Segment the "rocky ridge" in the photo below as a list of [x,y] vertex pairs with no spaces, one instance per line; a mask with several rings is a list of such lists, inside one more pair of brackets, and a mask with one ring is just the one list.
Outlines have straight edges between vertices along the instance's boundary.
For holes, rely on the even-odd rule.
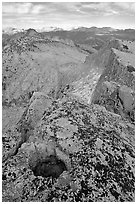
[[4,47],[3,52],[3,103],[13,103],[21,101],[22,102],[26,100],[28,101],[32,95],[33,91],[41,91],[46,93],[53,96],[51,97],[56,97],[57,92],[63,87],[67,84],[74,80],[79,76],[81,72],[81,68],[80,64],[83,63],[87,54],[86,52],[76,48],[75,46],[70,45],[57,41],[42,38],[41,34],[40,34],[33,30],[28,30],[24,37],[15,38],[10,41],[9,44]]
[[[97,53],[88,56],[85,61],[84,66],[89,66],[90,70],[87,76],[80,79],[81,80],[73,82],[73,89],[71,94],[77,97],[85,102],[89,104],[92,103],[97,103],[104,106],[108,109],[116,113],[122,114],[124,111],[124,114],[132,115],[130,119],[134,120],[134,110],[135,104],[134,106],[135,84],[135,62],[134,43],[125,41],[116,40],[112,40],[102,49]],[[129,108],[131,110],[128,110],[128,106]],[[110,108],[109,105],[109,101],[110,103]],[[121,96],[122,93],[122,98]]]
[[[134,148],[134,119],[132,115],[134,112],[134,80],[129,81],[134,71],[133,52],[134,50],[131,42],[125,42],[113,40],[97,53],[90,55],[86,58],[85,52],[79,52],[75,46],[72,54],[72,47],[55,41],[40,45],[37,41],[37,46],[34,50],[18,53],[6,50],[3,58],[7,64],[7,58],[11,52],[14,56],[12,60],[16,62],[10,69],[9,64],[4,65],[4,75],[8,76],[3,93],[4,97],[9,99],[5,106],[5,122],[7,113],[11,109],[16,116],[15,120],[11,126],[11,118],[7,123],[3,132],[3,170],[2,174],[3,184],[3,201],[20,202],[55,202],[59,201],[80,202],[96,202],[117,201],[121,202],[134,201],[135,181],[135,166],[134,161],[135,155]],[[24,56],[24,60],[29,59],[24,70],[19,63],[20,56]],[[37,37],[37,33],[31,30],[28,39],[31,38],[34,46],[34,41]],[[128,55],[129,63],[123,57],[123,53]],[[57,63],[53,69],[51,69],[53,61]],[[17,73],[11,73],[17,66]],[[11,71],[6,72],[6,66]],[[37,79],[37,75],[43,77]],[[129,113],[129,119],[125,116]],[[121,81],[119,75],[123,77]],[[14,83],[12,79],[17,79]],[[41,65],[36,66],[37,62]],[[108,98],[111,103],[109,106]],[[75,53],[74,58],[71,55]],[[116,101],[112,103],[115,97]],[[116,105],[119,107],[115,110]],[[50,75],[46,74],[50,71]],[[49,75],[51,77],[48,82]],[[127,100],[133,98],[133,100]]]

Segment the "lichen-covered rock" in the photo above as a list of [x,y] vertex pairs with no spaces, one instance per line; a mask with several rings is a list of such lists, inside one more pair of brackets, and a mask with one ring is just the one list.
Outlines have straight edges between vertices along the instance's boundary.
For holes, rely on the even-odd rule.
[[[4,155],[2,172],[3,198],[3,202],[95,202],[103,202],[107,201],[124,202],[134,201],[135,189],[135,155],[134,120],[127,120],[125,113],[133,117],[134,113],[134,95],[133,91],[135,86],[134,64],[135,60],[134,53],[134,42],[130,42],[115,40],[110,41],[98,51],[89,56],[85,59],[87,52],[75,47],[73,43],[57,39],[45,38],[32,29],[29,29],[26,33],[16,38],[9,39],[9,46],[4,46],[3,55],[3,91],[4,117],[5,124],[3,138],[3,151]],[[14,112],[13,117],[6,121],[6,118],[10,116]],[[99,105],[90,104],[97,101]],[[18,110],[20,114],[16,114]]]
[[104,91],[104,93],[101,92],[101,94],[108,95],[108,94],[111,95],[115,90],[116,92],[119,86],[116,82],[110,81],[111,82],[107,81],[104,81],[102,84],[102,91]]
[[[131,124],[129,121],[123,120],[121,116],[107,111],[104,107],[97,105],[88,106],[71,99],[67,98],[62,101],[57,102],[48,109],[35,128],[33,134],[30,138],[27,143],[24,143],[17,154],[5,163],[3,163],[3,201],[24,201],[51,202],[55,201],[76,202],[92,201],[96,202],[113,201],[117,201],[121,202],[128,201],[134,201],[135,182],[134,161],[135,154],[134,151],[134,124]],[[65,165],[69,164],[71,166],[66,170],[57,178],[38,176],[37,177],[29,166],[28,151],[36,152],[44,158],[45,150],[50,147],[49,151],[52,155],[51,144],[53,144],[57,157],[64,161]],[[14,179],[11,175],[7,176],[10,172],[14,172],[16,176]],[[34,149],[33,141],[37,145]],[[47,144],[50,139],[52,143]],[[76,148],[74,147],[74,143],[76,143]],[[35,160],[36,156],[31,158]]]
[[28,110],[27,109],[26,119],[28,122],[29,123],[30,123],[32,127],[36,127],[35,126],[37,123],[41,118],[45,110],[51,105],[52,101],[48,96],[41,92],[34,92],[33,96],[31,97]]

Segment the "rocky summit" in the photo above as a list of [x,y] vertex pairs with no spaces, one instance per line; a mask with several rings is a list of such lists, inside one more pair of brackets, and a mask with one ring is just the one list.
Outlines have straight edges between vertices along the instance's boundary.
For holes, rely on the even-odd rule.
[[[3,107],[2,116],[2,140],[3,144],[2,167],[2,190],[3,202],[131,202],[135,201],[135,44],[134,39],[131,40],[127,30],[120,31],[106,28],[101,30],[94,27],[91,29],[84,28],[67,31],[67,38],[62,30],[51,32],[39,32],[33,29],[24,30],[10,34],[3,33],[2,64],[2,103]],[[88,42],[92,36],[91,45],[81,40],[80,35],[83,38],[88,35]],[[106,31],[108,36],[107,40],[99,36],[106,36]],[[112,32],[117,33],[112,39]],[[97,42],[104,42],[98,47]],[[120,32],[120,39],[118,38],[118,32]],[[95,35],[94,28],[97,33]]]

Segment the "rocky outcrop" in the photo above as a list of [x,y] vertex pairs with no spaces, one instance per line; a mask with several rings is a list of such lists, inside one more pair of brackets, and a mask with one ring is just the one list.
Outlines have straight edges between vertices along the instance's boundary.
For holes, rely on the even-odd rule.
[[[120,47],[124,44],[116,44],[111,50],[109,57],[108,63],[105,65],[104,70],[101,75],[98,81],[95,89],[93,95],[92,93],[91,102],[100,104],[104,105],[107,109],[120,114],[120,115],[126,112],[131,112],[128,114],[134,115],[134,97],[135,81],[135,77],[132,72],[129,71],[129,67],[128,63],[133,65],[129,65],[134,67],[134,62],[135,58],[134,53],[130,47],[126,50],[129,50],[125,52],[125,45],[124,48]],[[124,92],[125,98],[131,97],[127,100],[120,97],[121,93],[121,91]],[[133,117],[130,118],[134,121]],[[127,101],[123,103],[123,100]],[[111,46],[111,42],[110,45],[111,47],[113,44],[113,42]],[[110,102],[110,106],[108,105]]]
[[119,97],[122,103],[124,108],[125,108],[125,110],[129,112],[133,111],[133,110],[135,107],[135,94],[132,89],[126,86],[121,86],[119,90]]
[[104,81],[100,87],[99,91],[100,91],[98,95],[97,100],[94,101],[94,103],[102,105],[108,110],[121,115],[128,118],[129,117],[133,122],[135,118],[135,116],[134,118],[135,110],[135,95],[134,91],[130,88],[124,85],[122,86],[119,84],[115,82],[111,81]]
[[41,118],[44,112],[52,103],[52,99],[50,98],[42,92],[34,92],[33,95],[30,100],[29,107],[27,111],[27,112],[26,116],[25,116],[28,123],[34,128],[37,123]]
[[[64,88],[66,84],[69,84],[80,75],[81,69],[79,70],[80,65],[83,63],[87,54],[86,52],[82,52],[74,46],[73,47],[64,43],[45,39],[41,37],[37,38],[35,36],[35,32],[32,30],[28,30],[28,35],[21,38],[15,39],[9,43],[9,48],[3,50],[3,104],[18,103],[28,102],[33,92],[44,92],[44,93],[52,96],[53,98],[56,97],[56,93],[63,87]],[[72,64],[74,66],[68,66],[68,64]]]
[[[15,64],[10,67],[7,59],[8,53],[4,54],[4,75],[8,76],[4,80],[4,92],[3,97],[9,100],[9,107],[5,104],[5,109],[18,106],[25,109],[16,119],[16,124],[3,134],[3,170],[2,174],[3,184],[3,202],[10,202],[94,202],[133,202],[135,195],[135,155],[134,120],[127,120],[126,114],[130,116],[134,115],[134,79],[134,75],[131,69],[128,68],[129,64],[134,67],[131,45],[127,48],[125,42],[120,44],[116,41],[108,43],[109,44],[98,52],[86,58],[85,64],[81,64],[85,59],[85,55],[79,53],[79,51],[66,46],[57,42],[49,42],[46,44],[34,44],[36,49],[14,54],[13,60],[9,58],[12,62],[15,60]],[[127,54],[128,60],[124,58],[123,52]],[[26,64],[21,65],[23,58]],[[70,55],[73,56],[70,63]],[[54,63],[56,58],[58,63]],[[67,51],[67,55],[63,53]]]
[[102,105],[104,104],[104,103],[108,105],[110,101],[112,104],[113,102],[113,106],[114,106],[117,100],[118,96],[118,90],[120,86],[119,84],[113,81],[103,81],[101,85],[99,91],[98,89],[98,94],[97,98],[94,102],[94,103],[98,103]]
[[38,32],[34,29],[30,28],[26,31],[26,35],[29,36],[33,37],[34,36],[38,35]]
[[[95,90],[91,100],[92,101],[94,102],[98,97],[101,93],[100,87],[102,90],[102,83],[105,81],[113,81],[119,84],[120,85],[125,85],[134,89],[135,83],[135,79],[134,75],[130,72],[127,71],[127,69],[128,60],[130,60],[129,56],[126,56],[126,53],[120,51],[114,50],[116,49],[111,49],[111,52],[109,53],[109,57],[107,62],[104,67],[103,61],[102,60],[102,65],[104,68],[104,69],[99,79]],[[125,58],[127,61],[126,62],[121,60],[120,57],[125,57]],[[128,54],[130,55],[134,58],[134,54]],[[122,56],[119,55],[122,53]],[[134,62],[133,63],[134,65]]]
[[48,96],[41,92],[35,92],[32,97],[28,106],[24,111],[24,112],[20,118],[21,119],[17,121],[15,126],[19,133],[21,134],[20,137],[16,143],[16,144],[13,149],[4,155],[3,154],[3,159],[4,161],[8,159],[10,157],[16,154],[23,143],[27,141],[35,128],[35,127],[39,121],[42,117],[44,113],[52,103],[52,101]]
[[[39,122],[38,122],[28,140],[24,143],[22,145],[17,154],[13,157],[8,159],[3,165],[3,201],[20,201],[24,202],[33,201],[47,202],[56,201],[74,201],[78,202],[89,201],[98,201],[102,202],[107,201],[134,201],[134,125],[125,121],[118,115],[107,111],[104,107],[97,105],[88,106],[71,99],[67,97],[61,100],[56,101],[45,113]],[[8,144],[5,139],[4,145]],[[49,173],[49,167],[51,170]],[[59,176],[62,171],[63,173]]]
[[[116,40],[112,40],[100,50],[98,52],[88,56],[85,61],[83,65],[83,67],[87,70],[87,75],[82,77],[79,81],[77,81],[72,84],[73,88],[71,93],[80,99],[83,100],[89,104],[92,103],[99,101],[103,94],[104,96],[105,94],[103,88],[105,84],[105,83],[109,83],[110,87],[112,88],[111,92],[111,94],[113,89],[114,84],[119,87],[125,85],[128,87],[131,87],[134,91],[135,82],[135,78],[133,72],[134,71],[130,72],[128,67],[130,66],[134,67],[135,56],[133,46],[134,48],[134,43],[123,41]],[[125,48],[127,45],[128,49]]]

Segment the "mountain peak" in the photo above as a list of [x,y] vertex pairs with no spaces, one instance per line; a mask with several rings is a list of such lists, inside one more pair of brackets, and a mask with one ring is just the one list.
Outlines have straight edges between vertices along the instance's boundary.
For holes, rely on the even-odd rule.
[[28,32],[25,34],[29,36],[33,36],[39,33],[34,29],[30,28],[26,31]]

